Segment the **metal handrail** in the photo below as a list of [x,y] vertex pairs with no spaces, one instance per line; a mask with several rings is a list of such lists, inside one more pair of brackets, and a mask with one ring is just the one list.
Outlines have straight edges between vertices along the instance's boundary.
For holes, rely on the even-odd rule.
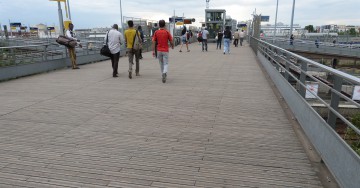
[[[352,129],[358,134],[360,135],[360,129],[355,126],[342,115],[328,104],[327,102],[320,97],[314,92],[308,89],[307,88],[305,84],[301,83],[299,79],[293,74],[289,71],[285,69],[283,70],[288,73],[292,78],[296,80],[298,84],[312,94],[323,104],[331,111],[340,119],[347,125]],[[335,90],[329,86],[326,85],[326,87],[329,87],[330,90],[336,92],[336,94],[349,101],[350,103],[350,101],[356,106],[360,109],[360,105],[356,102],[352,100],[343,94]],[[315,80],[319,81],[319,83],[323,83],[321,81],[311,75],[300,69],[301,72],[314,79]],[[275,61],[276,64],[280,65],[275,59],[270,56],[272,54],[270,54],[265,51],[261,49],[260,49],[263,53],[268,54],[271,59]],[[290,66],[294,66],[296,65],[291,65],[290,63]]]
[[265,41],[260,40],[255,38],[252,38],[252,40],[256,40],[259,42],[264,43],[269,46],[276,49],[289,54],[294,57],[301,60],[302,61],[309,63],[314,66],[322,69],[326,70],[326,71],[352,82],[360,85],[360,78],[358,78],[356,77],[343,72],[332,68],[322,64],[316,62],[312,60],[306,58],[302,56],[296,54],[284,49],[269,43]]

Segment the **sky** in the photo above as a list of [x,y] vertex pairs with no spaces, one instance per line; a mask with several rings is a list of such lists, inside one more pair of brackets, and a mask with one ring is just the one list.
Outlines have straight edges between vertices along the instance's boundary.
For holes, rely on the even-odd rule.
[[[302,26],[311,25],[317,26],[330,24],[345,25],[360,25],[360,18],[359,14],[360,0],[297,0],[295,3],[294,24],[298,24]],[[131,17],[157,21],[161,19],[168,21],[170,17],[174,15],[174,10],[176,16],[184,16],[187,18],[195,18],[196,21],[194,25],[199,26],[199,22],[204,21],[206,4],[206,0],[121,0],[123,17]],[[41,23],[51,26],[59,26],[58,7],[57,2],[46,0],[0,0],[0,24],[4,25],[10,22],[20,22],[26,26],[34,26]],[[109,27],[115,23],[121,24],[120,7],[120,0],[69,0],[72,20],[76,29],[84,29],[98,27]],[[251,14],[255,13],[270,17],[269,24],[274,24],[275,20],[276,6],[277,0],[210,0],[209,5],[209,9],[226,9],[226,14],[239,21],[245,21],[252,18]],[[290,24],[292,11],[293,0],[279,0],[277,21],[286,24]],[[62,8],[64,12],[64,3],[62,3]],[[65,12],[63,14],[65,19]]]

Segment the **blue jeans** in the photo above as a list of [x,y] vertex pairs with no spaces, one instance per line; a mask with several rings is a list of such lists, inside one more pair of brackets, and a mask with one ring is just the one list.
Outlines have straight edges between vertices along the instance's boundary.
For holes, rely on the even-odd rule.
[[158,57],[161,70],[161,73],[167,73],[168,71],[168,62],[169,52],[164,52],[158,51],[157,56]]
[[230,53],[230,39],[228,38],[224,38],[224,53]]

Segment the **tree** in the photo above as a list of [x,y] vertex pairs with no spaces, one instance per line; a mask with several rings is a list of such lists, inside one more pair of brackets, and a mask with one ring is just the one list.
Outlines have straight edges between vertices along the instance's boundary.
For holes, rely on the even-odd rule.
[[356,31],[355,28],[352,28],[349,30],[349,34],[352,35],[356,35]]
[[305,26],[305,29],[310,33],[311,33],[315,31],[313,25],[307,25],[309,26]]

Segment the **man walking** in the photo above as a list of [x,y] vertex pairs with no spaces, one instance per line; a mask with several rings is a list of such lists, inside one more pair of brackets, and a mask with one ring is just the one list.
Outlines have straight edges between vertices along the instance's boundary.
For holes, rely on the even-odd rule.
[[160,29],[156,31],[154,35],[153,34],[152,43],[153,54],[155,57],[155,47],[157,50],[157,57],[159,60],[162,76],[162,82],[165,83],[167,78],[168,67],[169,51],[169,47],[168,43],[169,41],[173,50],[174,46],[173,39],[170,33],[165,28],[165,21],[160,19],[159,24]]
[[128,71],[129,75],[129,79],[132,79],[132,69],[134,56],[135,56],[136,66],[136,71],[135,69],[136,75],[136,76],[140,76],[139,71],[140,67],[139,66],[140,50],[138,49],[134,49],[135,37],[139,37],[140,39],[140,32],[136,30],[135,31],[134,25],[132,20],[129,20],[128,22],[128,26],[129,28],[125,31],[124,36],[125,34],[125,42],[126,44],[129,61],[129,69]]
[[235,33],[234,31],[234,46],[237,47],[238,47],[239,39],[240,38],[240,34],[238,30],[238,28]]
[[207,41],[208,37],[207,39],[209,32],[207,30],[206,26],[202,32],[202,39],[203,37],[202,44],[202,49],[203,53],[205,48],[206,51],[208,51],[207,48],[208,50],[207,45]]
[[105,36],[105,41],[109,40],[108,41],[108,46],[110,50],[111,54],[111,57],[110,55],[113,71],[113,77],[118,77],[118,64],[120,56],[120,47],[122,43],[122,35],[118,30],[118,25],[116,24],[114,24],[111,30],[108,33],[106,38]]
[[[138,29],[139,33],[140,31],[141,42],[144,43],[144,31],[143,33],[142,28],[139,24]],[[140,49],[140,53],[139,51],[140,55],[140,57],[138,58],[143,59],[142,53],[142,49]]]
[[219,29],[219,32],[217,34],[217,48],[215,49],[221,49],[221,45],[223,36],[223,31],[222,33]]
[[[78,44],[81,49],[82,47],[82,46],[79,42],[81,41],[75,38],[76,36],[75,32],[73,31],[74,25],[71,23],[69,23],[69,28],[66,32],[66,37],[67,37],[73,40],[77,41],[77,46]],[[71,61],[72,65],[72,69],[80,69],[77,65],[76,61],[76,57],[75,46],[74,48],[70,47],[68,47],[69,54]]]
[[242,46],[243,41],[245,36],[244,30],[241,30],[240,35],[239,33],[240,39],[240,45]]

